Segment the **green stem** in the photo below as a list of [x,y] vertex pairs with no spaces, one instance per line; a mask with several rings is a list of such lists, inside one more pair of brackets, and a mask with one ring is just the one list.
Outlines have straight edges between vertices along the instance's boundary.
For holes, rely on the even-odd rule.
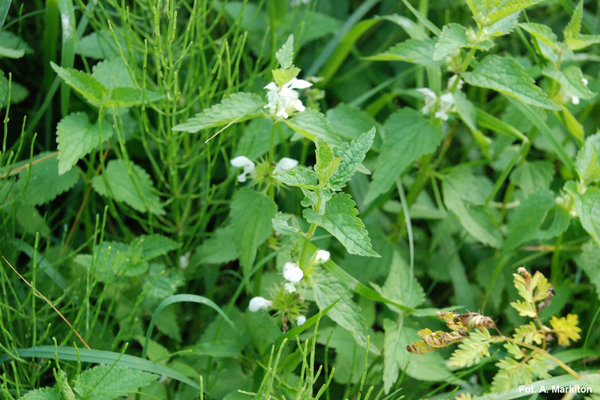
[[[304,270],[306,266],[305,265],[309,247],[310,242],[312,237],[313,237],[318,224],[312,223],[309,228],[303,243],[299,263],[299,267]],[[314,211],[320,214],[322,205],[322,198],[319,196],[317,203],[314,208]]]

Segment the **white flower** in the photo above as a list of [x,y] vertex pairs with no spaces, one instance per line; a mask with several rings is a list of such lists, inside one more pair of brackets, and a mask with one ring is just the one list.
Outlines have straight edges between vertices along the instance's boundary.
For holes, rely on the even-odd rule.
[[181,269],[185,269],[188,267],[189,263],[190,256],[190,252],[186,252],[186,253],[180,256],[179,259],[179,265]]
[[255,176],[255,164],[251,160],[244,156],[238,156],[230,161],[231,165],[238,168],[243,168],[243,173],[238,176],[238,182],[245,182],[248,176],[253,177]]
[[301,326],[302,325],[306,322],[307,318],[305,316],[301,315],[296,320],[297,326]]
[[284,286],[288,293],[292,293],[296,292],[296,288],[294,284],[290,282],[285,282]]
[[457,74],[455,74],[451,76],[448,81],[448,89],[450,90],[454,85],[457,79],[459,79],[456,89],[459,90],[462,88],[463,84],[464,83],[462,79],[459,78]]
[[298,165],[298,161],[290,158],[284,157],[277,163],[274,169],[274,174],[282,174]]
[[316,253],[315,258],[315,262],[319,264],[325,263],[326,262],[330,259],[330,254],[328,251],[319,249]]
[[424,95],[425,105],[420,111],[424,114],[429,114],[435,107],[435,105],[437,101],[437,96],[433,91],[428,88],[420,88],[416,90]]
[[297,264],[290,262],[284,263],[283,271],[283,275],[284,279],[292,283],[296,283],[303,279],[303,272],[301,268]]
[[264,88],[268,90],[267,94],[268,104],[264,107],[269,109],[270,113],[278,117],[288,118],[289,115],[297,111],[301,112],[305,110],[305,107],[299,99],[299,94],[293,89],[304,89],[313,85],[310,82],[294,78],[279,88],[273,81],[264,87]]
[[448,119],[448,114],[452,109],[455,103],[454,98],[452,93],[448,92],[440,96],[440,106],[439,110],[435,113],[435,117],[441,119],[445,121]]
[[267,309],[272,306],[272,301],[271,301],[259,296],[255,297],[254,297],[250,300],[248,308],[250,312],[256,312],[262,309],[266,310]]

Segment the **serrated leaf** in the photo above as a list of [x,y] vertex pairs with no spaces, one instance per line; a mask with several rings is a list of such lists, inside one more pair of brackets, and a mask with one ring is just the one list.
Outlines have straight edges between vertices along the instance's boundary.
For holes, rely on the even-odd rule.
[[292,80],[294,78],[298,76],[300,69],[295,67],[288,69],[276,69],[272,71],[273,78],[275,83],[280,87]]
[[349,293],[339,299],[347,290],[343,283],[331,274],[317,274],[312,280],[312,290],[315,301],[320,310],[327,308],[336,301],[338,302],[328,311],[327,315],[340,326],[349,331],[360,346],[366,347],[368,334],[365,320],[360,312],[360,308],[352,300]]
[[51,61],[51,66],[61,79],[70,86],[92,104],[97,107],[102,106],[103,99],[108,96],[108,89],[101,84],[100,82],[90,75],[74,69],[66,69],[59,66],[52,62]]
[[[297,225],[294,215],[278,212],[272,220],[273,229],[278,233],[282,235],[292,235],[301,234],[301,230]],[[292,221],[292,225],[288,224],[291,219]]]
[[552,180],[554,173],[554,169],[553,165],[545,161],[534,161],[532,162],[525,162],[514,169],[510,176],[510,181],[521,188],[525,195],[529,195],[542,190],[548,189]]
[[341,161],[339,157],[334,157],[333,151],[326,141],[321,138],[317,137],[315,141],[316,149],[316,163],[314,169],[317,175],[321,187],[325,187],[329,179],[339,166]]
[[505,17],[488,26],[486,29],[490,37],[496,37],[508,34],[516,28],[520,14],[520,12],[518,11]]
[[583,13],[583,0],[580,0],[573,13],[569,22],[563,31],[563,34],[565,41],[574,38],[579,35],[581,28],[581,21]]
[[[394,252],[387,279],[382,287],[374,286],[378,293],[387,298],[410,307],[416,307],[422,304],[425,300],[425,294],[421,286],[415,277],[411,276],[410,267],[398,252]],[[394,306],[388,303],[390,308],[397,312],[401,311]]]
[[164,95],[148,90],[143,91],[137,88],[125,87],[119,87],[110,90],[109,94],[103,103],[103,106],[110,108],[117,107],[130,107],[142,104],[148,102],[153,102],[161,99],[165,97]]
[[547,190],[543,190],[532,194],[522,201],[520,205],[509,214],[508,232],[504,244],[504,249],[511,250],[523,243],[535,237],[544,220],[546,215],[554,205],[554,192]]
[[329,139],[329,142],[334,143],[339,141],[330,124],[323,114],[316,110],[312,109],[306,109],[305,111],[297,113],[293,118],[284,120],[283,122],[295,131],[301,134],[307,138],[313,141],[318,137],[325,139]]
[[239,256],[234,238],[235,233],[231,226],[226,226],[226,227],[216,229],[209,238],[203,241],[196,249],[190,261],[190,265],[205,264],[220,264],[232,261],[238,258]]
[[499,249],[502,245],[502,236],[499,230],[481,208],[467,206],[459,193],[450,185],[444,179],[443,186],[444,201],[448,209],[454,213],[465,230],[480,242]]
[[569,38],[565,40],[565,44],[569,47],[569,49],[574,51],[583,49],[589,46],[600,43],[600,35],[588,35],[580,34],[573,38]]
[[[516,340],[521,341],[528,344],[536,343],[537,344],[541,344],[544,338],[544,335],[531,320],[529,323],[516,328],[513,336]],[[522,354],[519,350],[519,352],[515,354]]]
[[61,175],[69,171],[81,158],[89,153],[95,148],[99,147],[103,142],[111,137],[113,132],[111,125],[107,121],[97,122],[92,124],[85,113],[80,112],[70,114],[61,119],[57,126],[58,160],[58,172]]
[[527,73],[523,66],[513,59],[494,55],[488,55],[476,66],[472,72],[468,72],[462,75],[466,82],[472,85],[495,90],[499,92],[516,98],[526,103],[546,109],[557,110],[559,109],[540,88],[535,85],[535,81],[527,75]]
[[435,46],[433,57],[434,60],[445,60],[446,57],[450,55],[456,50],[465,46],[469,43],[467,35],[467,31],[465,27],[456,23],[450,23],[443,27]]
[[547,67],[542,69],[542,74],[551,78],[559,83],[570,95],[584,99],[590,99],[596,95],[586,86],[582,72],[579,67],[571,65],[560,70],[561,71]]
[[600,247],[594,241],[589,241],[582,246],[582,252],[578,264],[588,277],[590,281],[596,288],[596,294],[600,300]]
[[291,186],[313,189],[318,185],[318,179],[316,173],[312,169],[302,166],[297,166],[287,171],[282,174],[277,174],[273,177],[285,184]]
[[[59,175],[59,160],[55,157],[48,158],[49,153],[41,153],[31,161],[35,164],[29,166],[20,173],[18,183],[19,188],[24,188],[22,200],[25,204],[38,205],[46,203],[72,188],[79,180],[79,174],[76,170],[72,170],[62,175]],[[29,168],[31,172],[28,180],[27,177]]]
[[32,48],[20,37],[8,31],[4,30],[0,32],[0,57],[14,58],[14,59],[23,57],[26,53],[29,54],[33,53]]
[[344,143],[336,149],[334,153],[335,157],[340,159],[340,164],[329,180],[331,187],[335,190],[341,190],[356,172],[361,164],[372,145],[375,134],[375,129],[374,127],[360,135],[357,139],[352,141],[349,143]]
[[575,182],[569,181],[565,186],[565,190],[575,199],[575,206],[574,208],[582,226],[600,246],[600,189],[593,187],[588,187],[585,193],[581,194],[577,189]]
[[134,369],[115,367],[107,365],[100,365],[82,372],[75,381],[74,391],[83,397],[89,400],[111,400],[138,391],[139,388],[146,386],[158,379],[158,375],[145,372]]
[[598,155],[600,152],[600,132],[586,138],[584,146],[578,152],[575,164],[580,180],[587,184],[590,183],[595,182],[600,179],[600,159],[598,159]]
[[115,57],[110,59],[101,61],[95,65],[92,70],[92,76],[105,87],[108,88],[127,87],[134,88],[136,87],[124,62],[120,57]]
[[271,221],[277,211],[277,207],[271,198],[261,193],[246,188],[242,188],[235,193],[232,199],[230,207],[231,227],[235,230],[234,240],[237,246],[237,250],[240,256],[240,263],[243,269],[246,274],[250,270],[254,262],[258,247],[272,234],[272,225]]
[[287,40],[282,46],[276,53],[275,55],[280,65],[283,69],[287,69],[291,68],[293,63],[294,41],[294,36],[290,35]]
[[490,25],[510,15],[522,10],[526,8],[544,1],[545,0],[493,0],[494,6],[490,9],[488,11],[483,21],[485,25]]
[[467,166],[460,165],[455,168],[445,177],[444,181],[447,191],[451,189],[464,201],[471,204],[480,205],[484,205],[493,188],[492,182],[485,176],[475,174],[473,169]]
[[384,52],[365,58],[366,60],[377,61],[402,61],[427,66],[435,66],[440,65],[443,61],[434,59],[434,42],[431,38],[419,39],[411,39],[406,40],[391,47]]
[[118,202],[122,202],[128,205],[134,209],[141,212],[147,212],[158,215],[164,214],[163,207],[158,196],[154,191],[154,187],[151,178],[143,168],[131,162],[129,169],[125,160],[111,160],[108,164],[103,174],[92,179],[92,186],[101,196],[108,197]]
[[370,115],[359,108],[342,103],[327,111],[327,118],[336,133],[340,136],[347,139],[357,139],[360,135],[369,130],[376,125],[375,119]]
[[398,360],[403,356],[402,352],[406,352],[405,348],[400,343],[400,333],[398,327],[398,323],[385,318],[383,321],[384,335],[384,355],[383,376],[384,392],[387,394],[396,382],[399,376],[399,369]]
[[314,223],[326,230],[339,240],[350,254],[375,257],[380,257],[372,248],[368,234],[361,219],[357,217],[359,211],[355,209],[355,204],[350,195],[343,193],[336,193],[327,203],[325,207],[325,211],[323,215],[317,213],[311,209],[307,209],[303,210],[303,215],[309,223]]
[[18,399],[20,400],[62,400],[64,399],[60,392],[55,388],[46,387],[48,388],[42,388],[34,390],[28,392],[23,396]]
[[555,47],[558,39],[549,26],[537,23],[519,23],[518,26],[525,30],[538,40],[551,47]]
[[396,178],[400,175],[416,160],[421,156],[432,152],[437,148],[443,137],[443,132],[437,127],[431,124],[422,117],[420,113],[412,109],[404,108],[390,116],[386,122],[384,128],[386,132],[386,139],[378,158],[374,175],[364,202],[369,203],[388,190],[394,183]]
[[258,116],[261,112],[265,102],[261,97],[251,93],[240,92],[233,94],[219,103],[208,108],[197,114],[183,123],[176,125],[172,130],[179,131],[184,131],[193,133],[204,129],[223,126],[232,123],[241,122]]
[[579,334],[581,330],[578,326],[578,314],[568,314],[567,317],[562,317],[558,318],[554,315],[550,321],[550,323],[558,338],[558,344],[562,346],[569,346],[570,342],[571,341],[575,342],[581,338]]
[[132,250],[140,255],[141,258],[145,260],[150,260],[159,256],[163,255],[180,247],[178,243],[162,235],[156,234],[150,235],[142,235],[133,240],[130,245]]
[[[105,30],[97,30],[79,39],[78,44],[75,49],[76,53],[89,58],[100,59],[105,59],[114,58],[119,56],[119,49],[113,38],[112,33]],[[118,42],[122,44],[126,42],[122,37],[122,36],[117,28],[113,26],[111,30],[115,32]]]

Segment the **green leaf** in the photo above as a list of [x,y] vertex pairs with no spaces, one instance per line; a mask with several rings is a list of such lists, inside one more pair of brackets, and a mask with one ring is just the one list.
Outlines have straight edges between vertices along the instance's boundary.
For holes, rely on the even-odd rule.
[[[105,30],[97,30],[89,34],[80,38],[78,45],[75,49],[77,53],[86,57],[100,60],[105,59],[114,58],[119,56],[119,49],[113,38],[112,33]],[[111,30],[115,32],[118,43],[122,45],[127,42],[122,37],[117,27],[113,26]]]
[[190,265],[213,264],[220,264],[229,262],[239,258],[239,256],[234,238],[235,233],[231,226],[226,226],[226,227],[216,229],[209,238],[203,241],[196,249],[190,261]]
[[394,183],[396,178],[417,159],[424,154],[432,153],[437,148],[443,137],[443,132],[437,127],[431,124],[422,117],[420,113],[412,109],[404,108],[390,116],[384,126],[386,134],[385,141],[377,161],[375,172],[364,203],[369,203],[388,190]]
[[[338,302],[328,311],[327,315],[340,326],[349,331],[360,346],[366,347],[368,334],[366,323],[360,311],[359,306],[354,303],[348,294],[344,295],[348,288],[339,280],[330,274],[316,274],[312,280],[312,290],[315,302],[321,310],[326,308],[336,301]],[[341,299],[338,298],[343,295]]]
[[493,5],[487,12],[483,21],[484,25],[490,25],[510,15],[522,10],[526,8],[544,1],[545,0],[494,0],[486,3]]
[[[27,204],[38,205],[46,203],[72,188],[79,180],[79,171],[73,170],[59,176],[59,161],[49,153],[41,153],[31,161],[36,164],[30,165],[20,173],[18,182],[19,188],[24,188],[22,200]],[[29,170],[31,171],[29,180],[27,175]]]
[[[402,256],[398,252],[394,252],[388,276],[382,288],[374,286],[378,293],[387,298],[410,307],[416,307],[422,304],[425,300],[425,294],[421,286],[414,276],[411,276],[410,268]],[[392,304],[387,304],[392,310],[399,312],[400,310]]]
[[581,69],[576,66],[572,65],[560,70],[561,71],[548,67],[542,69],[542,74],[551,78],[559,83],[570,95],[584,99],[590,99],[596,95],[586,86]]
[[460,165],[455,168],[445,177],[444,182],[448,189],[452,188],[454,193],[458,194],[463,201],[477,205],[484,205],[493,188],[492,184],[486,176],[475,175],[473,169],[464,165]]
[[[432,352],[422,355],[409,353],[405,347],[413,342],[421,339],[418,335],[416,329],[405,326],[398,327],[396,323],[396,330],[400,329],[399,337],[395,347],[401,349],[395,352],[397,362],[400,370],[405,371],[407,375],[415,379],[423,381],[457,381],[447,367],[446,362],[440,354],[436,352]],[[394,328],[388,322],[388,332],[385,333],[388,340],[394,337]],[[388,347],[384,347],[384,356]]]
[[317,137],[315,141],[316,149],[316,163],[314,169],[317,175],[321,187],[325,187],[333,173],[336,171],[341,161],[339,157],[334,157],[333,151],[327,143],[326,141],[321,138]]
[[52,67],[59,77],[80,94],[93,105],[97,107],[102,105],[104,98],[108,96],[108,89],[92,76],[80,71],[73,69],[66,69],[59,66],[52,62],[51,63]]
[[318,184],[318,179],[316,173],[312,169],[302,166],[296,166],[282,174],[277,174],[273,177],[285,184],[291,186],[306,188],[311,189],[315,189]]
[[284,69],[288,69],[292,67],[293,63],[294,41],[294,36],[290,35],[287,40],[282,46],[276,53],[275,55],[280,65]]
[[424,39],[408,39],[389,48],[387,51],[365,58],[366,60],[375,61],[402,61],[427,66],[436,66],[442,64],[443,61],[434,59],[434,52],[435,52],[433,39],[428,38]]
[[560,106],[561,108],[563,119],[568,130],[575,139],[580,143],[582,143],[585,135],[584,128],[583,126],[564,104]]
[[136,86],[133,81],[126,65],[120,57],[115,57],[110,59],[101,61],[95,65],[92,70],[92,76],[105,87],[109,89],[111,88],[126,87],[135,88]]
[[184,131],[193,133],[204,129],[222,126],[247,120],[256,117],[260,114],[265,103],[261,97],[251,93],[240,92],[233,94],[219,103],[208,108],[197,114],[183,123],[176,125],[172,130],[179,131]]
[[578,264],[588,277],[590,281],[595,287],[598,298],[600,299],[600,248],[598,244],[593,241],[589,241],[582,246],[582,251],[581,256],[578,261]]
[[600,179],[600,161],[597,156],[600,152],[600,132],[586,138],[584,146],[579,151],[576,158],[576,167],[580,180],[586,184],[594,182]]
[[565,190],[572,196],[575,201],[575,211],[579,218],[582,226],[600,246],[600,189],[596,187],[588,187],[584,194],[578,192],[575,182],[570,181],[565,184]]
[[565,44],[569,47],[569,49],[574,51],[583,49],[589,46],[600,43],[600,35],[589,35],[579,34],[574,38],[570,38],[565,40]]
[[235,231],[234,240],[237,245],[237,250],[240,256],[240,263],[245,273],[249,272],[253,265],[258,247],[272,234],[272,225],[271,221],[277,211],[277,207],[271,198],[261,193],[246,188],[242,188],[235,193],[232,199],[230,207],[231,227]]
[[178,243],[162,235],[156,234],[152,234],[150,235],[145,235],[139,236],[131,242],[130,246],[133,251],[139,254],[142,259],[146,260],[150,260],[165,254],[180,247]]
[[499,92],[516,98],[528,104],[547,109],[555,110],[559,110],[559,107],[555,105],[541,89],[535,85],[535,81],[527,75],[526,71],[522,65],[512,58],[502,57],[494,55],[488,55],[476,66],[472,72],[468,72],[463,75],[466,82],[472,85],[495,90]]
[[111,90],[108,96],[103,102],[103,106],[111,108],[116,107],[130,107],[142,104],[148,102],[153,102],[164,98],[165,96],[158,93],[147,90],[143,91],[135,88],[127,87],[119,87]]
[[581,27],[581,23],[583,12],[583,0],[580,0],[574,11],[568,24],[563,31],[563,36],[566,41],[573,38],[577,37],[580,33]]
[[546,25],[535,23],[521,23],[517,25],[529,33],[534,37],[545,44],[555,49],[558,40],[556,36],[550,27]]
[[514,169],[510,176],[510,181],[514,184],[520,187],[524,194],[527,196],[542,190],[548,189],[553,178],[554,173],[554,169],[553,165],[546,161],[535,161],[531,162],[525,162]]
[[456,23],[451,23],[444,26],[436,44],[433,56],[433,60],[445,60],[446,57],[450,55],[456,50],[465,46],[469,43],[467,35],[467,31],[465,27]]
[[489,349],[490,344],[492,341],[488,330],[484,328],[485,329],[476,329],[472,331],[468,338],[464,339],[459,345],[450,358],[449,366],[466,367],[479,363],[482,358],[490,356]]
[[386,318],[383,320],[384,336],[384,355],[383,376],[384,392],[387,394],[396,382],[399,376],[399,367],[398,360],[402,358],[403,354],[402,353],[407,351],[400,343],[400,335],[398,323]]
[[[282,235],[298,235],[302,232],[298,226],[298,224],[294,215],[280,212],[278,212],[272,220],[273,229],[278,233]],[[293,224],[288,223],[291,219]]]
[[542,190],[532,194],[522,201],[520,205],[509,215],[508,232],[504,245],[504,249],[511,250],[523,243],[534,238],[549,211],[554,205],[554,192],[547,190]]
[[444,179],[443,186],[444,201],[448,209],[452,211],[457,217],[461,224],[469,234],[482,243],[498,248],[502,247],[502,236],[499,230],[490,219],[488,215],[483,212],[483,209],[476,207],[468,207],[462,198],[463,194],[458,191]]
[[335,132],[340,136],[346,139],[356,139],[363,133],[367,131],[377,124],[376,123],[375,119],[370,115],[359,108],[341,103],[334,108],[330,108],[327,112],[327,118]]
[[379,255],[372,249],[370,239],[363,223],[357,216],[359,211],[355,209],[355,204],[350,195],[343,193],[336,193],[326,204],[324,215],[319,214],[311,209],[307,209],[303,210],[303,215],[309,223],[314,223],[326,230],[339,240],[350,254],[365,256],[379,257]]
[[80,396],[89,400],[110,400],[136,392],[140,388],[148,385],[158,379],[158,375],[132,369],[126,368],[115,367],[107,365],[102,365],[91,368],[81,373],[75,381],[74,389]]
[[55,388],[51,388],[47,387],[48,388],[42,388],[34,390],[28,392],[23,396],[18,399],[20,400],[63,400],[63,397],[59,391]]
[[0,57],[16,58],[20,58],[26,54],[32,54],[33,52],[32,48],[20,37],[8,31],[4,30],[5,31],[0,31]]
[[322,113],[313,109],[306,109],[305,111],[297,113],[293,118],[283,120],[283,122],[295,131],[301,134],[307,138],[313,141],[318,137],[330,140],[328,141],[334,143],[339,141],[329,122]]
[[81,158],[89,153],[95,148],[100,147],[104,141],[108,140],[112,135],[113,131],[111,126],[107,121],[102,121],[91,124],[86,114],[82,112],[70,114],[61,119],[57,126],[58,160],[58,170],[60,175],[69,171]]
[[122,160],[111,160],[101,176],[97,176],[92,179],[92,186],[101,196],[108,197],[118,202],[122,202],[128,205],[134,209],[141,212],[147,212],[158,215],[164,215],[163,207],[158,196],[154,191],[154,187],[151,178],[143,168],[131,162],[129,169],[126,161]]
[[278,69],[272,70],[272,73],[274,81],[280,87],[292,80],[294,78],[298,76],[300,69],[295,67],[288,69]]
[[334,153],[335,157],[340,159],[339,167],[337,168],[329,180],[331,187],[335,190],[341,190],[356,172],[360,166],[371,146],[372,146],[375,135],[375,129],[373,126],[371,129],[363,133],[355,140],[354,140],[349,143],[344,143],[335,150]]

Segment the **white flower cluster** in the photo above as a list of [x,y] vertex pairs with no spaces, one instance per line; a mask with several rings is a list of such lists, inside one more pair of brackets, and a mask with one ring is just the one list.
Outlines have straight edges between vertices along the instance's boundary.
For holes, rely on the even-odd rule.
[[284,285],[286,290],[290,293],[296,292],[296,284],[302,280],[304,276],[302,269],[295,263],[291,262],[288,262],[284,264],[282,273],[284,278],[286,281]]
[[[244,156],[239,156],[234,158],[230,161],[231,165],[238,168],[243,168],[243,172],[237,177],[238,181],[242,183],[246,181],[248,177],[252,178],[256,177],[255,169],[255,165],[253,161],[248,158]],[[288,170],[293,168],[298,165],[298,161],[290,158],[284,157],[277,163],[273,171],[274,174],[282,174]]]
[[299,93],[293,89],[304,89],[313,85],[309,82],[301,79],[294,78],[280,87],[274,82],[270,83],[263,88],[268,90],[267,94],[268,104],[264,107],[269,109],[270,113],[276,117],[287,119],[292,113],[305,111],[305,107],[299,99]]
[[429,114],[435,110],[434,116],[445,121],[448,119],[448,113],[452,111],[455,103],[453,94],[451,92],[447,92],[443,94],[439,97],[439,103],[437,95],[433,91],[428,88],[420,88],[416,90],[423,94],[425,102],[425,106],[420,110],[424,114]]

